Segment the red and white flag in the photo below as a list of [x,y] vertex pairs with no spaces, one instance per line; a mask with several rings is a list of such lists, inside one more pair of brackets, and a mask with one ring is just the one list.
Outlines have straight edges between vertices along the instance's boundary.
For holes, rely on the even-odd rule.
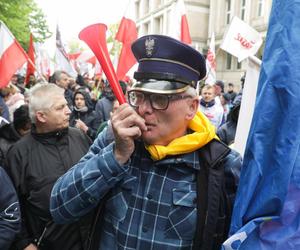
[[63,45],[60,32],[58,27],[57,25],[56,34],[56,42],[55,61],[55,70],[60,70],[64,71],[70,75],[70,76],[75,77],[77,75],[70,62],[67,54]]
[[84,50],[84,52],[83,50],[77,58],[76,61],[78,62],[82,62],[89,63],[93,64],[94,67],[96,63],[96,58],[94,54],[91,50]]
[[178,0],[172,4],[169,21],[169,26],[168,24],[169,30],[168,35],[183,42],[187,44],[191,44],[192,42],[191,38],[187,19],[185,6],[184,1],[185,0]]
[[208,84],[212,85],[215,84],[216,80],[216,63],[215,44],[215,38],[214,31],[211,36],[211,39],[209,48],[207,53],[206,62],[207,75],[206,78],[205,83]]
[[242,20],[235,16],[232,20],[230,25],[223,39],[223,41],[220,47],[222,49],[234,56],[237,57],[239,62],[250,56],[254,56],[262,44],[263,41],[261,35],[254,29]]
[[10,80],[13,75],[27,60],[27,54],[11,33],[4,23],[0,20],[0,89],[8,85]]
[[35,51],[36,56],[35,61],[37,73],[38,71],[44,78],[45,76],[47,80],[53,72],[53,66],[51,71],[51,60],[47,49],[46,49],[44,44],[39,43],[35,43]]
[[136,64],[136,60],[131,50],[131,44],[136,40],[138,36],[137,31],[135,20],[135,11],[134,2],[131,0],[129,0],[125,14],[120,23],[118,31],[116,35],[115,39],[119,41],[123,44],[121,52],[119,57],[117,69],[116,73],[117,75],[118,80],[124,80],[125,77],[127,72]]
[[35,51],[33,41],[33,36],[34,35],[30,34],[30,39],[29,43],[28,56],[27,70],[26,73],[25,84],[28,84],[29,80],[31,75],[34,75],[35,71]]

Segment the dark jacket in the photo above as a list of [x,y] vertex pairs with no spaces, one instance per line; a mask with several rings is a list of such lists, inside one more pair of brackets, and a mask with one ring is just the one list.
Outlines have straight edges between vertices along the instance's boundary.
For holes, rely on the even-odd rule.
[[20,134],[16,131],[13,124],[11,122],[10,124],[6,124],[1,127],[0,130],[0,166],[4,166],[5,161],[7,152],[8,152],[9,148],[21,138]]
[[97,114],[98,118],[99,116],[101,120],[101,122],[108,121],[110,118],[110,114],[112,110],[113,106],[114,96],[106,94],[104,94],[102,98],[98,100],[97,104],[96,105],[95,110]]
[[73,110],[73,106],[72,102],[73,98],[73,91],[70,89],[66,89],[64,93],[64,96],[68,104],[68,107],[71,109],[69,110]]
[[87,152],[90,145],[90,139],[84,134],[77,129],[71,128],[44,134],[36,134],[34,126],[31,133],[26,135],[13,146],[9,151],[7,155],[7,169],[12,179],[18,194],[21,207],[23,224],[22,231],[15,243],[16,249],[22,249],[30,243],[37,243],[44,232],[39,249],[53,249],[78,250],[83,249],[83,241],[85,238],[85,227],[84,222],[91,223],[83,219],[74,223],[66,225],[58,225],[53,222],[49,210],[49,200],[52,187],[57,179],[76,163]]
[[14,239],[16,235],[21,229],[21,218],[19,204],[17,195],[12,183],[3,168],[0,167],[0,250],[8,250],[10,246]]
[[217,134],[219,136],[220,140],[224,142],[225,144],[230,145],[235,142],[234,141],[237,127],[238,117],[239,117],[240,103],[237,103],[231,110],[228,116],[228,119],[226,123],[225,123],[218,129]]
[[[70,126],[74,127],[76,123],[76,120],[79,119],[85,123],[88,128],[87,134],[92,140],[95,139],[96,135],[97,135],[97,131],[101,123],[101,119],[100,118],[93,109],[93,106],[92,101],[88,93],[85,91],[78,89],[74,94],[73,103],[73,107],[74,107],[70,117]],[[75,103],[75,97],[77,93],[81,93],[84,97],[87,109],[86,111],[81,111],[76,108]]]
[[0,96],[0,106],[1,116],[4,118],[8,121],[10,121],[9,112],[8,108],[2,96]]

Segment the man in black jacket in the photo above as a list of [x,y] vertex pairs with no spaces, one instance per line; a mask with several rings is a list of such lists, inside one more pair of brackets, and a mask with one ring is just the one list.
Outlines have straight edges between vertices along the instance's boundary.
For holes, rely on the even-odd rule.
[[5,162],[7,152],[8,152],[9,148],[17,142],[21,137],[30,132],[31,125],[31,121],[29,115],[28,105],[23,105],[14,111],[13,118],[14,116],[14,118],[12,123],[4,124],[4,125],[0,127],[0,166],[3,166]]
[[72,166],[79,161],[82,156],[86,153],[90,145],[90,139],[83,133],[79,130],[74,128],[69,128],[70,109],[64,96],[64,89],[61,88],[54,84],[39,84],[31,89],[29,101],[29,111],[31,119],[33,123],[31,133],[25,136],[10,149],[7,156],[8,165],[7,167],[16,189],[19,197],[22,214],[22,231],[15,243],[16,249],[52,249],[79,250],[83,249],[85,237],[84,232],[87,226],[83,223],[89,223],[86,219],[67,225],[58,225],[53,222],[49,210],[49,205],[50,193],[54,182]]
[[0,250],[7,250],[10,246],[14,239],[17,233],[19,232],[21,225],[20,213],[19,204],[16,192],[11,181],[5,172],[3,168],[0,167]]
[[55,71],[51,77],[50,82],[54,83],[58,86],[64,89],[64,96],[67,102],[70,109],[72,109],[73,108],[72,103],[73,92],[69,87],[70,82],[70,78],[68,74],[67,73],[63,71],[58,70],[56,71]]

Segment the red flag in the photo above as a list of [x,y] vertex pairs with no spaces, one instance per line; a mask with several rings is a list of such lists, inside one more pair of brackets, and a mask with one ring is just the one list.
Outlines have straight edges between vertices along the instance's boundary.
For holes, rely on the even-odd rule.
[[26,53],[11,33],[4,23],[0,21],[0,88],[2,88],[8,85],[10,80],[13,75],[27,60],[27,55]]
[[29,59],[27,65],[27,69],[25,81],[25,84],[28,84],[30,76],[33,75],[34,75],[35,71],[35,53],[33,41],[33,37],[31,33],[30,35],[30,39],[28,53],[28,57]]
[[77,52],[79,53],[68,54],[68,57],[70,61],[73,60],[77,60],[77,59],[81,54],[81,52]]
[[172,7],[171,10],[171,17],[169,20],[169,30],[168,35],[177,39],[187,44],[191,44],[192,42],[189,30],[188,22],[187,20],[185,7],[184,0],[179,0],[175,2],[174,2]]
[[120,23],[118,31],[116,35],[116,40],[120,41],[123,44],[118,63],[117,72],[116,72],[118,80],[123,80],[126,74],[132,67],[136,62],[136,60],[131,50],[131,44],[136,40],[138,36],[137,31],[134,14],[133,15],[135,8],[134,10],[133,2],[134,1],[130,0],[125,14]]

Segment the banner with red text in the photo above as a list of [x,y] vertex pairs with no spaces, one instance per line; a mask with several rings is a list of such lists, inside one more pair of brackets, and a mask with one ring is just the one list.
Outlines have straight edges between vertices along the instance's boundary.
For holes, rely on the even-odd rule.
[[246,23],[237,17],[234,17],[232,20],[230,25],[224,37],[220,48],[224,50],[230,54],[238,58],[239,63],[240,62],[250,56],[254,56],[262,44],[263,41],[261,35],[254,29]]

